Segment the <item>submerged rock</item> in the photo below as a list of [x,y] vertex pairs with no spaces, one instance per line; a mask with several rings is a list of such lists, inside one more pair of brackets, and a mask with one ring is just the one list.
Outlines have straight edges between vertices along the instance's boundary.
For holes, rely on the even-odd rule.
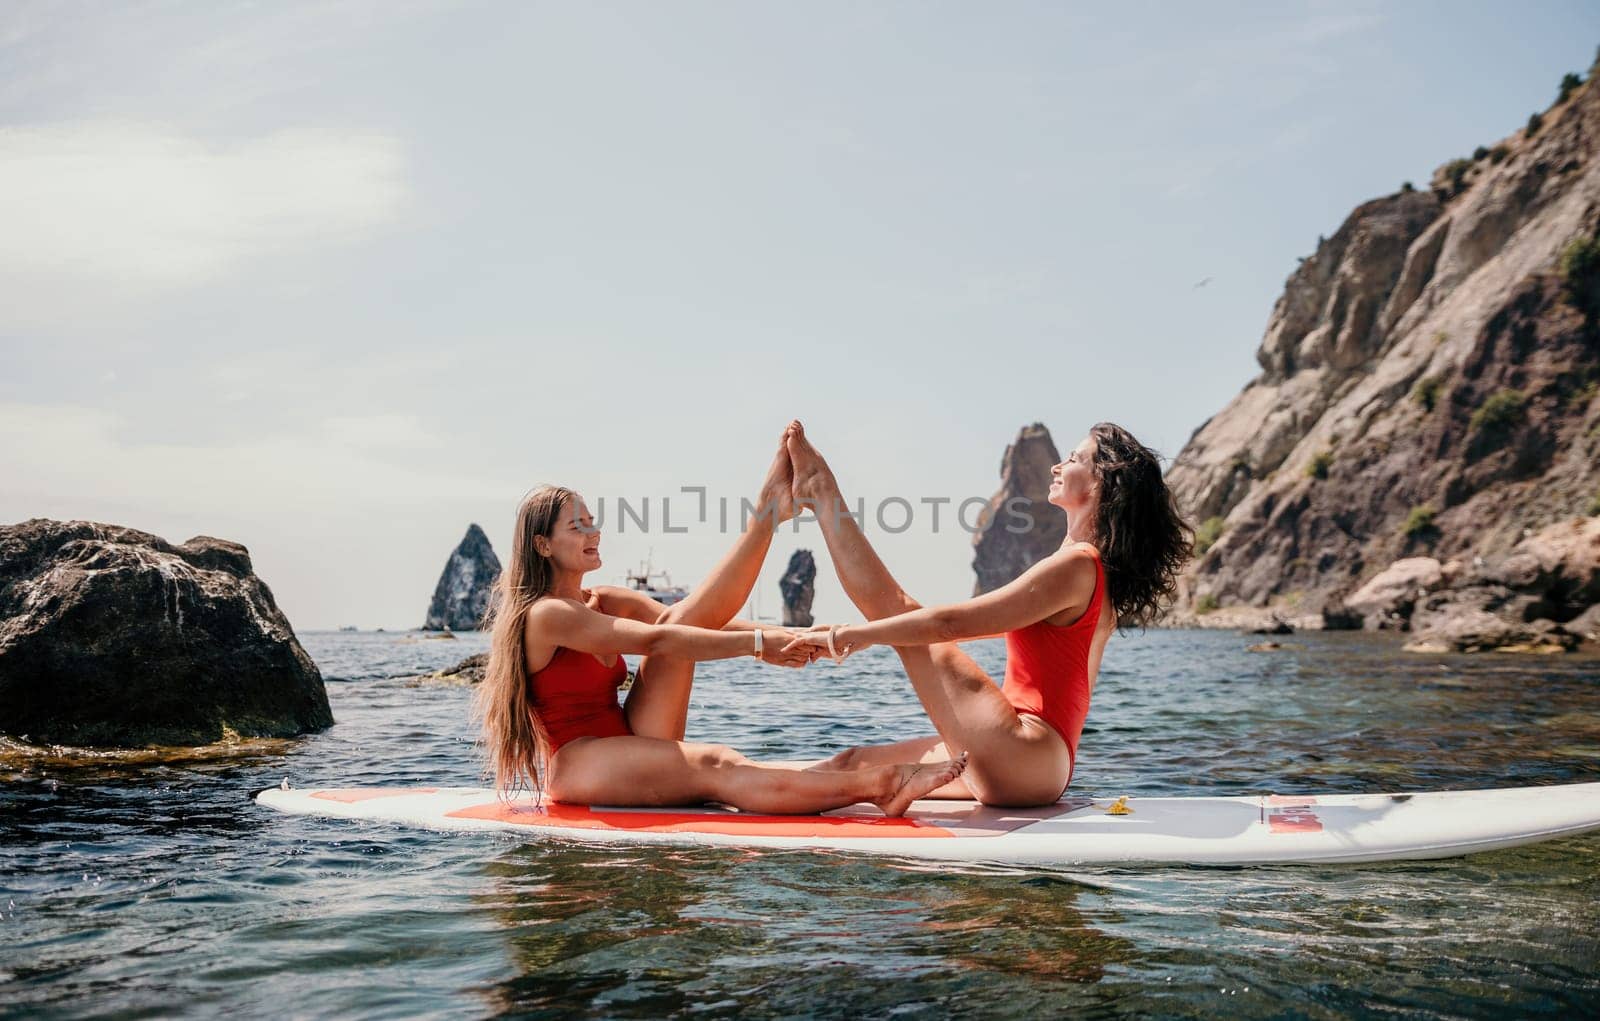
[[803,549],[793,552],[785,573],[779,582],[783,600],[782,624],[786,627],[809,627],[814,623],[811,608],[814,596],[815,563],[812,552]]
[[501,565],[481,527],[473,523],[448,559],[429,606],[423,630],[476,630],[482,627],[489,608],[494,584],[501,570]]
[[468,685],[479,684],[484,680],[489,657],[489,653],[480,653],[467,657],[453,666],[430,673],[411,678],[408,683],[413,685],[433,683],[451,685]]
[[1266,622],[1256,627],[1250,628],[1248,633],[1259,635],[1286,635],[1293,634],[1295,630],[1294,626],[1288,621],[1278,617],[1272,617]]
[[978,531],[974,537],[975,596],[1004,586],[1060,547],[1065,538],[1068,523],[1064,512],[1047,501],[1052,468],[1061,458],[1046,426],[1035,423],[1023,427],[1015,442],[1006,447],[1001,466],[1001,484],[980,519]]
[[233,737],[287,737],[327,728],[333,721],[320,672],[300,644],[265,584],[254,574],[247,549],[236,543],[201,535],[177,547],[154,535],[115,525],[35,519],[0,529],[0,732],[34,743],[118,747],[206,744]]

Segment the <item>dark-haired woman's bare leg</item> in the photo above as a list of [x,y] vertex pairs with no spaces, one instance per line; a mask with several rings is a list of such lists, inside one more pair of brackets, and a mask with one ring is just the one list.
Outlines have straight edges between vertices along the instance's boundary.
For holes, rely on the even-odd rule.
[[[785,444],[790,431],[786,429],[757,498],[758,514],[750,520],[732,548],[688,597],[668,608],[660,621],[716,629],[724,627],[744,606],[758,578],[778,523],[793,516],[790,463]],[[636,680],[623,707],[631,730],[637,735],[674,741],[684,739],[695,665],[692,660],[654,655],[641,662]]]
[[[934,796],[975,797],[989,804],[1014,806],[1050,803],[1060,797],[1070,773],[1071,756],[1060,736],[1038,717],[1018,714],[985,671],[953,642],[896,648],[915,691],[939,736],[851,749],[817,766],[823,769],[879,764],[913,757],[933,761],[966,752],[971,756],[965,776]],[[863,615],[872,620],[914,610],[921,606],[899,586],[848,512],[831,470],[797,424],[791,426],[787,441],[794,472],[797,506],[815,512],[843,588]]]

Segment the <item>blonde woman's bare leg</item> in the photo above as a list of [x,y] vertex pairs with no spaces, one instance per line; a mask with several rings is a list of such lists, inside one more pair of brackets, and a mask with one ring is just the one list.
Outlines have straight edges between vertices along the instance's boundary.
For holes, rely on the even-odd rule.
[[[777,523],[793,516],[789,460],[785,445],[787,428],[757,498],[758,514],[749,521],[731,549],[687,598],[668,608],[660,621],[716,629],[724,627],[747,602],[769,549]],[[623,707],[630,727],[637,735],[674,741],[684,738],[695,665],[693,661],[655,655],[644,660]]]
[[[1071,756],[1060,736],[1034,715],[1018,715],[986,672],[953,642],[896,649],[917,695],[944,747],[924,746],[924,755],[970,753],[969,767],[961,781],[973,795],[987,803],[1013,806],[1048,803],[1058,799],[1070,774]],[[792,426],[787,443],[794,471],[797,506],[814,510],[844,591],[870,621],[921,607],[897,583],[848,512],[832,471],[798,426]],[[903,744],[890,750],[852,749],[830,760],[825,765],[875,764],[906,749]]]
[[959,761],[929,764],[906,763],[841,771],[823,771],[761,765],[723,746],[674,742],[636,736],[580,739],[561,748],[551,761],[546,792],[555,800],[572,803],[641,806],[664,806],[724,803],[748,812],[779,814],[814,814],[862,802],[875,803],[887,816],[901,816],[913,801],[960,775],[964,765]]

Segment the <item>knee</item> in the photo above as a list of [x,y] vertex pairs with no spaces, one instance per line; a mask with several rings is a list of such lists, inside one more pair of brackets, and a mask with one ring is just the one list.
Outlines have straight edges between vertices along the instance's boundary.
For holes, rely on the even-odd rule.
[[726,746],[708,746],[698,747],[692,754],[692,763],[699,769],[723,769],[745,764],[749,761],[745,756]]
[[858,769],[863,767],[863,749],[858,746],[848,748],[841,751],[820,764],[820,768],[835,771],[845,771]]

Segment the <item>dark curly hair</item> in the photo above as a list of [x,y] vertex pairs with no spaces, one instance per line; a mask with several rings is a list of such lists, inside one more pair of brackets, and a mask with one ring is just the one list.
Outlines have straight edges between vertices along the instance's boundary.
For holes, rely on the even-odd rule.
[[1102,421],[1089,431],[1097,446],[1093,467],[1100,484],[1096,537],[1111,599],[1121,627],[1148,625],[1162,614],[1176,593],[1176,577],[1192,554],[1194,531],[1183,519],[1163,478],[1159,456],[1120,426]]

